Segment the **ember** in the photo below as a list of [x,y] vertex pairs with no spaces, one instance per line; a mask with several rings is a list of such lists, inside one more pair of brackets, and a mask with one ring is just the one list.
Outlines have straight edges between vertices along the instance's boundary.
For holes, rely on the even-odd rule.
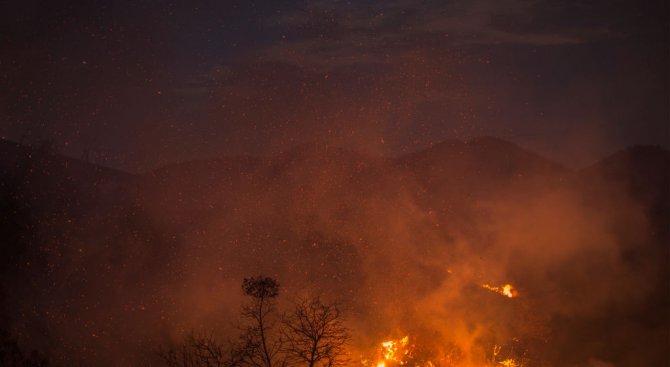
[[505,296],[509,298],[514,298],[518,296],[518,290],[514,289],[512,285],[508,284],[506,284],[500,287],[498,286],[492,286],[488,284],[483,284],[482,287],[491,291],[494,292],[498,293]]

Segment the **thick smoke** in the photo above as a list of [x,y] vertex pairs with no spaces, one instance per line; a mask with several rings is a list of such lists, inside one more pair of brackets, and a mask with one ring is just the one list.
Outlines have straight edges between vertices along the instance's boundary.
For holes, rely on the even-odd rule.
[[[565,169],[508,143],[493,139],[482,139],[468,143],[448,142],[415,154],[393,159],[364,156],[342,149],[304,146],[270,158],[234,158],[169,166],[141,177],[127,177],[85,199],[90,187],[61,188],[66,205],[51,205],[50,193],[34,200],[45,208],[28,208],[41,214],[29,220],[33,238],[5,285],[6,326],[25,346],[42,350],[59,365],[138,365],[155,363],[155,348],[178,341],[191,331],[215,332],[223,338],[233,336],[243,297],[239,286],[244,276],[263,274],[276,277],[281,284],[281,304],[304,293],[318,293],[343,302],[353,337],[351,349],[354,356],[372,352],[381,340],[411,335],[427,357],[445,366],[478,366],[496,362],[494,348],[531,366],[611,366],[660,365],[666,361],[667,323],[664,307],[667,303],[667,229],[660,225],[668,208],[627,179],[639,171],[613,171],[617,159],[580,171]],[[483,289],[482,284],[501,285],[511,283],[519,293],[515,299]],[[651,149],[644,154],[666,160],[668,152]],[[668,172],[647,176],[662,184]],[[15,192],[33,190],[23,181]],[[53,170],[58,162],[43,162],[43,166]],[[100,172],[96,185],[109,180]],[[39,179],[59,180],[44,173]],[[67,195],[79,198],[72,205]]]

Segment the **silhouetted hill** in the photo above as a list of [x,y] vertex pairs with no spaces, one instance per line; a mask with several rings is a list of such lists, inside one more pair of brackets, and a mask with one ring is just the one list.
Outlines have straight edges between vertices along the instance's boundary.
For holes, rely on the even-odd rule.
[[439,203],[442,206],[451,206],[462,207],[464,202],[512,191],[529,190],[533,187],[563,185],[564,181],[572,178],[573,172],[552,161],[519,147],[512,143],[496,138],[486,137],[467,142],[455,141],[446,141],[427,149],[398,158],[395,164],[417,181],[425,189],[425,200]]
[[0,167],[4,176],[17,176],[26,173],[26,170],[40,170],[43,174],[56,177],[61,176],[73,182],[82,181],[104,181],[121,183],[130,179],[134,176],[122,171],[58,154],[46,141],[38,147],[32,147],[5,140],[0,140]]
[[[581,175],[584,180],[590,183],[594,190],[598,188],[597,184],[605,182],[618,184],[632,197],[649,207],[649,215],[662,231],[664,238],[670,239],[668,233],[670,226],[664,224],[670,223],[670,151],[656,146],[635,146],[618,151],[581,171]],[[605,193],[593,193],[596,197]],[[604,196],[601,200],[608,200]]]
[[427,149],[401,157],[399,161],[410,168],[421,170],[426,175],[432,175],[450,172],[456,176],[466,174],[479,174],[490,177],[495,176],[499,178],[507,177],[507,178],[526,174],[537,175],[562,173],[568,170],[558,164],[539,155],[521,148],[514,144],[497,138],[485,137],[464,143],[460,141],[446,141],[435,145]]
[[[666,269],[670,258],[670,196],[670,151],[656,146],[635,146],[618,151],[581,171],[580,175],[591,200],[604,202],[615,200],[619,197],[629,197],[644,208],[651,226],[649,235],[655,238],[653,242],[638,244],[638,249],[627,249],[631,257],[642,248],[651,246],[648,256],[662,262]],[[662,274],[665,279],[670,279],[670,275],[667,270]]]
[[[134,180],[134,176],[124,172],[57,154],[47,142],[35,147],[26,146],[0,139],[0,199],[5,208],[14,208],[1,214],[11,216],[14,212],[28,215],[35,226],[50,223],[44,218],[49,217],[57,232],[57,220],[68,220],[82,215],[84,211],[100,205],[109,211],[108,205],[122,206],[126,204],[121,198]],[[13,218],[6,218],[5,223],[11,223]],[[31,232],[28,226],[22,230]],[[5,231],[13,231],[5,226]]]
[[619,151],[584,169],[583,174],[588,176],[597,177],[607,181],[615,181],[625,183],[628,189],[636,196],[645,197],[649,200],[661,203],[668,203],[670,191],[670,151],[657,146],[636,146]]

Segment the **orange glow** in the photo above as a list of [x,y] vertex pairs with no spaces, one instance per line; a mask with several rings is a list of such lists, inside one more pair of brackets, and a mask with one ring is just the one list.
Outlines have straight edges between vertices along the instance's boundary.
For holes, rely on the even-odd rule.
[[[403,366],[406,362],[407,358],[411,357],[411,350],[412,346],[409,345],[409,336],[406,336],[400,339],[393,339],[381,342],[380,347],[377,351],[378,355],[378,360],[375,365],[377,367],[387,367],[390,365]],[[361,361],[364,366],[368,366],[368,360],[363,360]]]
[[493,349],[493,357],[496,364],[497,365],[499,365],[507,367],[523,367],[523,366],[522,362],[520,362],[512,358],[507,358],[503,360],[498,360],[498,357],[501,351],[502,347],[499,345],[495,345]]
[[379,362],[384,366],[386,361],[390,361],[399,362],[402,366],[404,357],[409,355],[410,351],[407,347],[410,337],[406,336],[401,339],[397,340],[391,340],[385,341],[381,343],[382,348],[381,352],[383,360]]
[[526,362],[518,358],[518,350],[516,354],[506,346],[495,344],[491,353],[486,357],[473,355],[467,356],[461,351],[450,349],[444,344],[445,350],[436,345],[438,351],[436,355],[431,352],[432,359],[427,358],[426,350],[416,344],[416,339],[406,336],[402,338],[386,340],[377,344],[376,353],[376,359],[369,360],[362,357],[360,361],[363,367],[494,367],[498,366],[509,367],[526,367]]
[[511,359],[508,359],[498,362],[498,364],[507,367],[518,367],[522,366],[515,361],[516,360],[509,358]]
[[482,287],[491,291],[494,292],[498,293],[505,296],[509,298],[513,298],[518,296],[518,290],[514,289],[512,285],[508,284],[503,285],[502,287],[496,286],[492,286],[488,284],[483,284]]

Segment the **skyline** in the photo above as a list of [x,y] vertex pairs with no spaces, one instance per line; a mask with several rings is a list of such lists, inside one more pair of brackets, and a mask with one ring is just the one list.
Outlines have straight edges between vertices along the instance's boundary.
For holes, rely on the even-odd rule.
[[646,144],[668,147],[668,5],[660,0],[641,3],[518,1],[462,1],[440,2],[397,1],[315,2],[288,1],[264,3],[206,1],[190,2],[71,2],[68,6],[13,1],[2,18],[4,75],[0,109],[3,115],[0,137],[30,143],[50,139],[62,153],[78,158],[86,151],[96,154],[107,165],[134,172],[146,171],[173,162],[243,154],[270,155],[307,142],[340,146],[368,154],[396,156],[451,139],[465,140],[494,135],[571,167],[582,167],[629,145]]

